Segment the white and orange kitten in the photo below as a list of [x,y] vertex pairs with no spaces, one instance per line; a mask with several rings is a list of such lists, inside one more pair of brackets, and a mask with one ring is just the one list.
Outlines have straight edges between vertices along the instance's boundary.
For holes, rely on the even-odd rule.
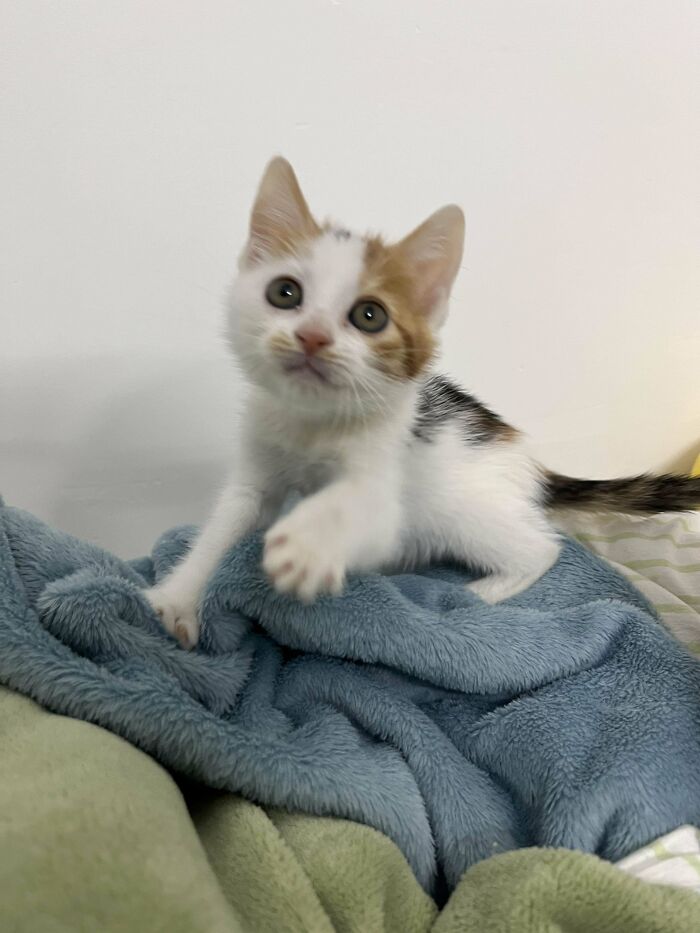
[[[573,480],[546,472],[528,455],[519,433],[444,377],[431,374],[438,331],[445,320],[450,292],[462,258],[464,230],[463,212],[455,205],[442,208],[395,245],[314,221],[290,165],[279,157],[268,164],[253,208],[248,239],[229,301],[230,344],[251,386],[230,480],[188,555],[146,595],[165,626],[186,647],[198,642],[198,608],[205,584],[226,551],[253,528],[266,528],[263,567],[276,589],[309,602],[322,593],[339,594],[348,572],[409,567],[439,559],[458,560],[486,574],[468,587],[484,601],[495,602],[517,594],[539,578],[557,559],[561,542],[548,514],[553,506],[656,510],[692,507],[700,501],[700,482],[676,477],[642,477],[604,482]],[[281,518],[280,509],[292,490],[304,498]]]

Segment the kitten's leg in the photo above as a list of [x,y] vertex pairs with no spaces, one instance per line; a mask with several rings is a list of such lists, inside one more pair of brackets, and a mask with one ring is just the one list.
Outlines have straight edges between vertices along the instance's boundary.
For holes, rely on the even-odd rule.
[[366,468],[336,481],[303,501],[288,515],[279,520],[266,534],[263,567],[278,591],[294,594],[303,601],[310,602],[320,593],[340,593],[348,570],[374,569],[395,555],[399,530],[400,508],[397,479],[389,472],[365,463]]
[[146,593],[148,600],[161,619],[164,627],[179,640],[184,647],[194,647],[199,636],[198,608],[206,582],[227,550],[256,526],[261,507],[262,495],[258,488],[232,482],[222,493],[209,520],[202,529],[192,548],[182,561],[176,565],[169,575]]
[[498,504],[494,504],[492,512],[483,526],[482,533],[478,539],[469,536],[464,557],[469,564],[484,568],[488,572],[486,576],[469,584],[468,588],[486,602],[495,603],[513,596],[525,590],[551,568],[559,556],[561,545],[556,533],[536,507],[509,514],[499,514]]
[[493,604],[517,595],[527,589],[545,574],[553,565],[556,561],[560,552],[560,546],[547,541],[541,541],[538,545],[538,551],[533,554],[534,559],[530,566],[516,571],[511,568],[494,569],[486,576],[468,585],[468,589],[479,597],[485,602]]
[[412,503],[410,533],[406,536],[404,558],[409,565],[446,556],[481,570],[487,575],[469,585],[470,590],[489,603],[497,602],[517,594],[532,584],[554,564],[560,551],[560,540],[539,503],[540,493],[539,474],[527,454],[515,443],[466,448],[462,437],[446,431],[437,442],[415,446],[414,471],[409,496]]

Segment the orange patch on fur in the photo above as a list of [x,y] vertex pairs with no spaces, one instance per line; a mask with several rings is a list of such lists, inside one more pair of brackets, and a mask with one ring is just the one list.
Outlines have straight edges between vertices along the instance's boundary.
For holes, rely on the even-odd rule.
[[276,332],[269,338],[269,345],[272,350],[279,352],[293,351],[297,348],[294,342],[287,334],[280,332]]
[[246,261],[249,265],[290,256],[304,256],[310,252],[311,244],[322,233],[321,228],[316,225],[312,218],[307,227],[294,230],[270,227],[265,232],[263,241],[262,234],[258,234],[258,243],[264,243],[263,247],[251,255],[246,256]]
[[312,216],[291,166],[286,160],[276,156],[268,165],[260,185],[251,214],[249,239],[242,260],[242,265],[254,265],[259,262],[288,255],[298,255],[308,248],[309,242],[321,234],[321,228]]
[[417,306],[416,296],[417,292],[415,279],[410,267],[401,254],[400,246],[388,246],[378,237],[367,238],[365,254],[365,265],[360,286],[360,293],[363,297],[374,298],[384,304],[393,323],[388,328],[371,339],[370,346],[375,356],[378,367],[384,372],[398,379],[411,379],[417,377],[433,359],[436,349],[435,340],[423,309]]

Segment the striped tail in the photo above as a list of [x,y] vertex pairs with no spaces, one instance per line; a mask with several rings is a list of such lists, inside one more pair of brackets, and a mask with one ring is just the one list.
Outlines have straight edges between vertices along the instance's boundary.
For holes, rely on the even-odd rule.
[[547,471],[544,475],[544,503],[546,507],[598,511],[653,513],[671,511],[686,511],[700,508],[700,477],[688,477],[670,474],[660,475],[645,474],[634,477],[609,480],[586,480],[573,478]]

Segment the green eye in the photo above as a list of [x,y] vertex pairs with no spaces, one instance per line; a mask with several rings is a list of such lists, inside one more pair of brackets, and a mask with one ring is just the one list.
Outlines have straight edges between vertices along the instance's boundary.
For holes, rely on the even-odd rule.
[[293,279],[288,277],[278,277],[270,282],[266,290],[265,295],[268,302],[273,306],[280,309],[294,309],[301,305],[303,298],[303,294],[301,285]]
[[349,320],[351,324],[361,331],[368,333],[376,333],[381,331],[386,327],[389,322],[389,316],[385,308],[376,301],[363,299],[357,302],[352,308],[349,314]]

